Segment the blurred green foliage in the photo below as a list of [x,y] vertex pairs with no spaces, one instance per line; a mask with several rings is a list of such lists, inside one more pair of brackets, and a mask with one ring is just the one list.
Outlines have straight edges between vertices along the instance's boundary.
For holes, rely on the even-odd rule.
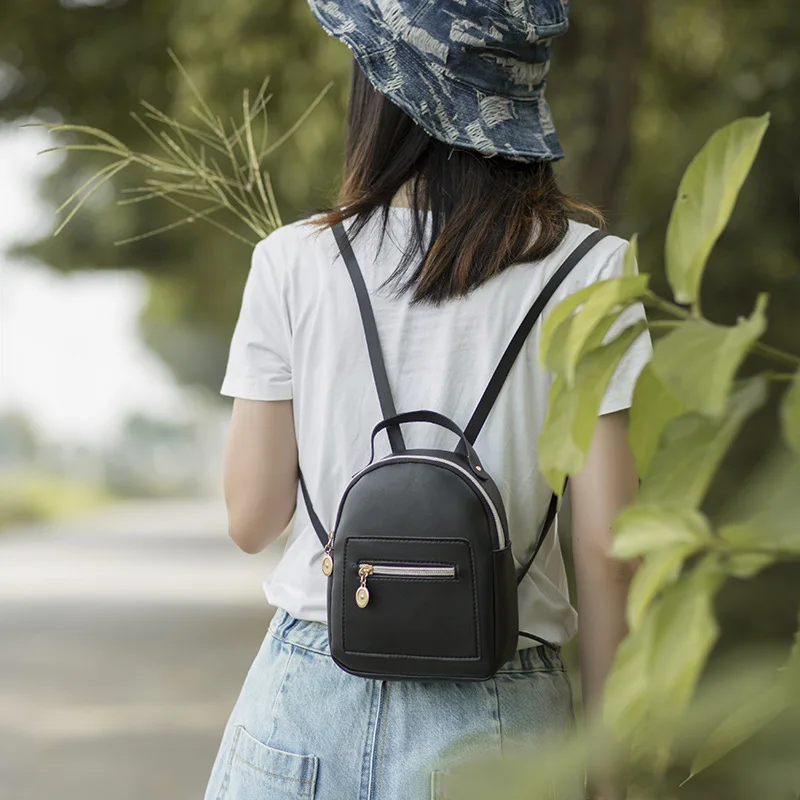
[[84,480],[71,480],[61,475],[51,474],[38,470],[29,470],[0,476],[0,534],[5,527],[17,524],[59,519],[84,513],[109,502],[113,498],[105,490]]
[[[651,333],[660,333],[653,356],[635,390],[631,413],[631,440],[642,484],[636,501],[616,519],[613,552],[622,559],[641,559],[626,603],[629,633],[617,652],[604,697],[605,746],[594,732],[570,745],[574,759],[560,759],[543,780],[537,769],[523,769],[534,796],[550,796],[551,785],[602,752],[601,767],[612,761],[618,773],[652,799],[674,796],[673,771],[686,762],[692,778],[708,769],[753,738],[767,731],[774,736],[776,719],[787,718],[796,733],[800,728],[800,629],[785,664],[755,690],[748,684],[746,701],[733,694],[715,713],[697,716],[697,688],[720,633],[714,601],[727,581],[752,578],[775,563],[800,561],[800,456],[795,425],[800,409],[800,356],[765,346],[767,295],[759,295],[753,315],[730,326],[711,323],[702,314],[699,298],[711,250],[727,224],[769,123],[767,116],[740,119],[714,134],[688,167],[681,182],[667,229],[667,274],[674,303],[648,289],[648,275],[639,280],[630,274],[595,284],[557,306],[546,323],[541,341],[541,360],[556,372],[539,447],[539,463],[554,492],[583,468],[593,436],[602,397],[617,365],[643,328],[641,321],[607,342],[608,329],[632,303],[643,302],[674,318],[651,325]],[[780,452],[737,501],[728,503],[725,519],[717,523],[700,510],[712,480],[741,430],[765,402],[770,382],[780,387],[783,440]],[[800,787],[800,737],[770,764],[781,767],[761,783],[775,797],[795,795]],[[758,374],[744,378],[739,371],[749,351],[763,362]],[[771,594],[797,619],[797,603],[776,588]],[[741,681],[751,680],[754,658],[734,670]],[[626,264],[633,264],[639,237],[630,244]],[[687,735],[690,726],[706,728],[705,736]],[[752,763],[753,772],[763,769],[763,757]],[[465,788],[460,797],[480,797]],[[749,797],[731,789],[727,797]]]

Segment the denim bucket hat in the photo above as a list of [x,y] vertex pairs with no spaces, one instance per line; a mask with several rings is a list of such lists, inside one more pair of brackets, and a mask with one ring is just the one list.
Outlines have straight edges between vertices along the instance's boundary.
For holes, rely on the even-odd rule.
[[520,161],[561,159],[563,155],[544,93],[552,39],[565,33],[568,27],[568,0],[309,0],[309,5],[324,30],[347,45],[372,86],[401,108],[433,138],[489,156],[500,155]]

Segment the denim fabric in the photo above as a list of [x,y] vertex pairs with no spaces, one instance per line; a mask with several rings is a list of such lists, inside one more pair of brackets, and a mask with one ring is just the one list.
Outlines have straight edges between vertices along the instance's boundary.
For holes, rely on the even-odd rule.
[[492,679],[482,682],[371,681],[345,673],[331,660],[325,625],[297,620],[279,609],[253,663],[225,729],[204,800],[443,800],[446,770],[471,756],[492,757],[537,747],[552,731],[572,724],[571,686],[560,657],[539,647],[522,650]]
[[474,150],[488,156],[500,154],[519,161],[561,159],[563,155],[544,93],[550,62],[551,40],[565,33],[568,27],[568,0],[309,0],[310,7],[324,30],[346,44],[371,84],[408,114],[433,137],[453,145]]

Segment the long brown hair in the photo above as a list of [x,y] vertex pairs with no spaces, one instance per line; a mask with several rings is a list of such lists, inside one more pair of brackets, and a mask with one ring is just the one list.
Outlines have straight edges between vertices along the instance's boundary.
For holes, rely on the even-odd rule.
[[[392,199],[400,188],[408,182],[410,205],[414,211],[411,241],[391,281],[395,281],[401,291],[413,291],[413,300],[437,303],[464,294],[515,263],[540,260],[554,251],[566,234],[570,216],[584,216],[601,225],[603,220],[599,211],[566,197],[558,188],[550,161],[521,162],[498,156],[488,158],[467,149],[453,147],[430,136],[403,111],[373,88],[354,60],[347,130],[345,177],[339,198],[339,208],[329,209],[313,221],[324,228],[354,217],[350,235],[356,236],[376,211],[382,213],[382,237],[387,227]],[[409,276],[407,269],[416,256],[419,260]],[[426,231],[430,209],[430,232]]]

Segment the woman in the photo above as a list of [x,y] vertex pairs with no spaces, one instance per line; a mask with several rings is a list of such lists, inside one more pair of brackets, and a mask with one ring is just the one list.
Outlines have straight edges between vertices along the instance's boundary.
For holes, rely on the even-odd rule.
[[[369,457],[369,434],[381,416],[353,289],[329,229],[343,221],[368,287],[397,409],[431,408],[464,424],[513,332],[558,267],[592,229],[569,218],[590,211],[559,193],[550,163],[562,155],[543,94],[551,39],[567,30],[566,7],[560,0],[514,3],[514,14],[501,2],[369,3],[310,0],[322,27],[348,44],[355,58],[349,114],[344,187],[338,208],[277,230],[256,247],[221,393],[235,398],[223,471],[231,537],[244,552],[259,553],[293,522],[284,554],[264,589],[276,613],[225,730],[206,794],[207,800],[310,798],[321,800],[415,800],[444,797],[444,773],[462,760],[529,749],[572,719],[572,691],[558,650],[577,630],[558,540],[548,536],[519,591],[520,627],[537,638],[519,638],[516,656],[487,681],[380,681],[349,675],[331,660],[326,624],[326,578],[321,569],[323,553],[297,484],[300,465],[317,515],[330,529],[344,488]],[[596,711],[615,650],[625,631],[624,606],[633,567],[609,557],[611,520],[636,495],[637,479],[627,440],[627,412],[637,375],[651,353],[645,336],[628,353],[607,391],[585,469],[571,480],[573,547],[581,612],[581,660],[584,701],[589,715]],[[550,492],[538,469],[536,450],[552,378],[537,361],[540,322],[529,337],[475,445],[502,492],[517,563],[530,551],[547,512]],[[594,247],[559,287],[549,307],[585,285],[621,274],[625,242],[609,236]],[[449,433],[417,424],[404,431],[408,447],[448,447]],[[617,324],[621,328],[643,312],[636,308]]]

